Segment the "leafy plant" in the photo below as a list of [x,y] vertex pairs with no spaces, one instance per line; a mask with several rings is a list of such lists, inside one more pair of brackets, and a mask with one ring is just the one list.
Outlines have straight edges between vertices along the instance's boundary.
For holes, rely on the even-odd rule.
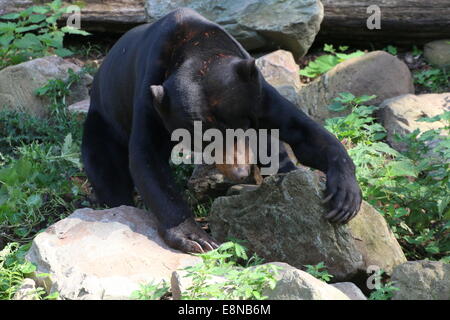
[[418,85],[422,86],[434,93],[439,93],[447,91],[450,85],[449,75],[445,68],[442,69],[434,68],[432,69],[419,71],[414,74],[414,82]]
[[164,281],[161,282],[156,284],[152,281],[152,282],[146,285],[140,285],[140,289],[133,292],[131,296],[131,299],[140,300],[158,300],[166,294],[167,294],[170,288],[170,286]]
[[[336,111],[341,111],[347,108],[351,108],[351,114],[326,120],[326,127],[344,143],[357,168],[357,178],[362,189],[364,198],[377,208],[385,217],[408,257],[414,259],[438,259],[450,255],[450,198],[450,164],[446,159],[450,159],[450,142],[448,136],[442,135],[443,131],[448,132],[450,126],[437,130],[431,130],[421,133],[417,130],[397,139],[406,146],[406,151],[398,152],[387,145],[383,140],[385,136],[385,129],[374,120],[373,113],[378,109],[373,106],[367,106],[359,103],[369,101],[371,97],[356,97],[346,92],[340,96],[330,108]],[[450,116],[448,111],[442,115],[429,119],[425,118],[421,121],[449,121]]]
[[33,272],[36,268],[32,263],[24,261],[24,256],[30,246],[21,246],[17,243],[8,243],[0,252],[0,300],[11,299],[21,284],[26,274]]
[[82,186],[73,184],[80,172],[81,168],[79,161],[79,147],[73,142],[70,133],[61,145],[43,145],[35,143],[18,148],[19,159],[11,159],[9,164],[0,170],[0,231],[3,236],[16,241],[28,241],[41,227],[62,217],[61,212],[73,211],[74,207],[71,203],[72,198],[83,194]]
[[355,52],[348,54],[344,53],[344,51],[348,50],[348,46],[340,46],[338,50],[342,52],[337,52],[332,45],[325,44],[324,49],[325,52],[329,52],[330,54],[323,55],[312,61],[307,65],[304,69],[300,70],[300,75],[305,76],[310,78],[314,78],[321,75],[325,73],[331,69],[338,64],[348,59],[364,55],[364,52],[359,50]]
[[[6,125],[0,127],[4,134],[0,141],[1,150],[7,150],[3,158],[3,166],[0,170],[0,236],[10,241],[25,242],[29,241],[37,231],[72,211],[84,201],[86,193],[85,180],[79,159],[81,134],[81,122],[66,110],[65,97],[69,90],[71,84],[79,80],[79,75],[70,72],[69,80],[65,81],[51,81],[45,86],[38,90],[40,94],[47,96],[52,103],[51,108],[51,117],[47,119],[37,119],[23,113],[13,112],[1,112],[0,121]],[[32,137],[36,130],[40,136]]]
[[397,48],[395,46],[389,45],[387,47],[383,49],[385,51],[391,54],[392,55],[396,56],[398,52]]
[[327,270],[323,270],[321,269],[326,269],[324,262],[321,262],[316,265],[305,265],[306,269],[307,268],[306,272],[318,279],[327,282],[329,282],[333,276],[329,274]]
[[383,283],[382,278],[384,271],[380,270],[376,272],[375,277],[376,279],[379,284],[375,289],[376,290],[372,291],[369,297],[369,300],[390,300],[393,296],[394,292],[399,290],[398,288],[394,286],[394,282],[387,282]]
[[[36,266],[24,259],[25,255],[29,249],[31,244],[21,245],[19,243],[11,242],[0,251],[0,300],[10,300],[18,290],[26,276],[31,273],[36,271]],[[51,300],[57,299],[59,295],[57,292],[47,295],[44,289],[38,286],[34,292],[30,292],[36,299]],[[47,276],[47,274],[38,274],[38,276]]]
[[[276,284],[276,279],[278,267],[269,264],[265,265],[259,265],[263,261],[255,255],[249,259],[245,248],[236,242],[226,242],[217,249],[203,254],[198,254],[203,260],[203,262],[195,266],[185,268],[188,277],[192,278],[192,286],[187,289],[182,295],[182,299],[193,299],[197,300],[208,299],[232,300],[243,299],[254,299],[259,300],[268,298],[263,295],[264,290],[269,288],[273,289]],[[222,278],[222,281],[211,281],[213,276]],[[243,261],[245,262],[244,267],[239,263]]]
[[0,55],[2,58],[0,61],[0,69],[10,65],[21,63],[30,59],[52,54],[54,54],[64,57],[73,54],[73,52],[63,47],[63,39],[65,34],[73,34],[88,35],[89,33],[72,27],[66,26],[59,29],[57,22],[67,10],[62,5],[62,0],[54,0],[53,2],[38,6],[32,6],[18,13],[10,13],[0,16],[0,35]]
[[412,54],[414,57],[418,57],[422,55],[423,54],[423,50],[419,49],[418,47],[414,45],[413,47]]
[[58,79],[52,79],[44,86],[35,91],[38,96],[46,97],[50,103],[49,107],[50,113],[47,118],[38,118],[23,112],[8,109],[0,111],[0,152],[4,154],[11,153],[18,147],[24,144],[29,144],[34,141],[43,143],[55,144],[61,142],[70,132],[76,141],[81,139],[82,126],[78,116],[76,116],[69,112],[66,107],[66,96],[70,93],[70,89],[74,83],[80,81],[82,76],[87,71],[83,69],[77,73],[70,69],[68,71],[69,76],[65,81]]

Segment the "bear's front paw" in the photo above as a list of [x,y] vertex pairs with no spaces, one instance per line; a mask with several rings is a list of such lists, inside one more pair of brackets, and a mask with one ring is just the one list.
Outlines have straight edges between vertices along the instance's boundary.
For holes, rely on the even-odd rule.
[[167,227],[161,226],[159,231],[164,240],[170,247],[188,253],[203,253],[218,248],[218,243],[203,230],[199,226],[191,217],[173,227]]
[[331,211],[324,217],[332,223],[348,223],[351,219],[355,217],[359,210],[362,200],[362,194],[354,174],[350,173],[346,173],[330,170],[327,174],[327,186],[326,193],[327,195],[324,202],[329,202]]

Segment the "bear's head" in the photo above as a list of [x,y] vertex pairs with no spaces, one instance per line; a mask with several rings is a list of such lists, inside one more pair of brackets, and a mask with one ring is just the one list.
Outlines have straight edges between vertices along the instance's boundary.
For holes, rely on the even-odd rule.
[[[227,129],[241,129],[245,131],[250,128],[258,129],[257,114],[261,101],[261,76],[255,64],[255,60],[228,56],[216,55],[207,59],[188,59],[160,85],[151,85],[151,93],[154,106],[168,131],[172,132],[177,129],[183,129],[188,130],[192,137],[191,143],[197,140],[197,146],[201,146],[202,151],[209,142],[204,140],[203,132],[209,129],[215,129],[223,135],[222,163],[216,163],[216,167],[227,177],[234,180],[241,181],[251,174],[251,167],[255,160],[255,148],[250,148],[248,139],[240,142],[236,140],[232,143],[226,143]],[[203,131],[200,135],[195,130],[194,121],[201,121]]]

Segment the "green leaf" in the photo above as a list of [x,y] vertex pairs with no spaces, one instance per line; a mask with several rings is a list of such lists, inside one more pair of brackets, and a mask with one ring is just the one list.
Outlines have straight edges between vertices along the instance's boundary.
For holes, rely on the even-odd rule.
[[42,204],[42,200],[40,195],[38,194],[34,194],[27,198],[26,204],[30,207],[40,207]]
[[4,22],[0,23],[0,33],[5,33],[12,32],[16,29],[17,25],[18,24],[11,22],[2,23]]
[[441,216],[442,215],[449,204],[450,202],[450,195],[448,195],[442,199],[437,200],[438,208],[438,212]]
[[18,33],[23,33],[28,31],[35,30],[40,28],[40,26],[36,25],[31,25],[29,26],[16,28],[15,32],[16,31]]
[[45,14],[49,12],[51,10],[48,7],[44,6],[33,6],[32,8],[32,12],[40,14]]
[[9,20],[14,20],[19,18],[20,16],[20,14],[18,13],[10,13],[0,16],[0,19]]
[[63,46],[63,41],[64,33],[59,31],[57,31],[50,33],[46,33],[38,36],[40,40],[48,46],[56,48],[62,48]]
[[335,102],[328,106],[329,111],[330,110],[336,112],[342,111],[347,109],[347,106],[339,102]]
[[324,47],[324,51],[326,52],[335,53],[335,49],[334,49],[333,45],[331,45],[325,44]]
[[47,17],[46,15],[40,14],[34,14],[29,17],[29,21],[33,23],[38,23],[45,20]]
[[19,13],[20,17],[26,18],[30,16],[31,15],[33,11],[33,7],[30,7],[24,10]]
[[47,20],[44,20],[48,23],[54,25],[52,24],[56,24],[58,18],[55,16],[51,16],[45,19]]
[[390,171],[390,175],[391,177],[402,176],[406,176],[417,177],[418,173],[414,165],[411,160],[407,159],[403,160],[397,161],[391,161],[388,165],[388,167]]
[[436,254],[440,252],[439,246],[438,248],[436,245],[430,245],[426,247],[425,246],[425,250],[430,253]]
[[90,35],[90,33],[83,30],[68,26],[64,26],[66,27],[61,28],[61,31],[65,33],[73,34],[84,35]]
[[25,262],[27,263],[20,264],[19,267],[20,272],[22,272],[24,274],[28,274],[34,272],[36,270],[36,266],[30,262]]
[[9,46],[9,45],[12,41],[14,38],[15,37],[11,35],[7,36],[5,35],[0,37],[0,46],[5,47]]
[[339,97],[335,98],[335,101],[338,101],[344,103],[351,103],[355,98],[355,97],[352,93],[348,92],[341,92],[343,93],[339,93]]
[[36,35],[30,33],[26,33],[21,39],[16,39],[18,40],[14,41],[14,46],[20,49],[27,49],[31,48],[38,49],[42,49],[42,45],[39,39]]
[[55,50],[55,54],[61,57],[66,57],[74,54],[71,50],[64,48],[59,48]]

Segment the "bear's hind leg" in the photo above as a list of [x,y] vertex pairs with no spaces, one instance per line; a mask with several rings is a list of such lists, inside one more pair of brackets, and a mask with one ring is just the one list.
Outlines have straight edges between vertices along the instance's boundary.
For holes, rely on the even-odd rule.
[[82,159],[88,179],[93,188],[97,199],[100,204],[110,207],[114,207],[122,205],[134,205],[133,197],[134,185],[129,171],[128,156],[128,149],[116,141],[111,133],[108,125],[97,112],[93,111],[88,113],[84,128],[82,144]]

